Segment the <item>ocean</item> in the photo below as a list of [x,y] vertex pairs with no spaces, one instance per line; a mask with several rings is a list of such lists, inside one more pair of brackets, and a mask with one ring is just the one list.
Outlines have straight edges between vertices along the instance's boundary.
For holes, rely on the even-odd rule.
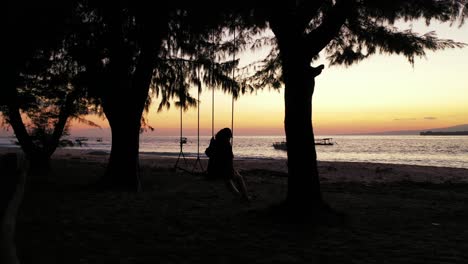
[[[324,161],[369,162],[448,167],[463,168],[468,168],[468,136],[377,136],[361,135],[357,136],[334,135],[332,136],[317,136],[316,138],[332,137],[335,144],[331,146],[316,145],[318,160]],[[286,151],[273,149],[272,143],[284,140],[282,136],[235,136],[233,150],[236,159],[286,159]],[[179,136],[156,136],[143,134],[140,141],[140,152],[155,154],[166,156],[176,156],[180,153]],[[99,142],[94,138],[90,137],[84,146],[76,148],[105,151],[110,151],[110,138],[104,138]],[[187,136],[187,143],[183,145],[183,151],[186,157],[197,157],[197,136]],[[205,158],[204,152],[210,141],[210,136],[200,136],[200,157]],[[0,147],[14,147],[14,137],[0,137]]]

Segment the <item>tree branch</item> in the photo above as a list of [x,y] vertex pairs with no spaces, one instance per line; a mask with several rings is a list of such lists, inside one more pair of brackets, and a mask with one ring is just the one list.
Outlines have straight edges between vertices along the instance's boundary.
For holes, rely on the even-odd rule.
[[16,88],[12,88],[11,93],[12,92],[11,96],[10,101],[7,106],[8,110],[7,109],[8,117],[8,122],[11,126],[23,150],[28,156],[38,149],[34,144],[29,135],[21,117],[21,114],[18,102],[18,96]]
[[65,129],[68,119],[72,115],[75,100],[78,98],[79,94],[78,89],[74,88],[74,90],[67,95],[64,105],[60,109],[59,115],[58,116],[58,120],[55,124],[53,133],[51,141],[48,145],[44,146],[46,154],[49,156],[52,155],[58,146],[61,138]]
[[317,13],[324,2],[323,0],[321,1],[314,1],[307,0],[303,1],[298,1],[297,7],[297,24],[298,28],[305,30],[305,29],[309,24],[313,17],[314,18],[317,14]]
[[314,56],[318,54],[322,49],[326,47],[329,43],[339,32],[342,26],[345,22],[350,13],[352,6],[353,8],[354,1],[350,0],[338,0],[337,2],[330,11],[324,18],[323,22],[315,29],[309,33],[306,37],[307,46],[310,47],[307,51],[310,56]]

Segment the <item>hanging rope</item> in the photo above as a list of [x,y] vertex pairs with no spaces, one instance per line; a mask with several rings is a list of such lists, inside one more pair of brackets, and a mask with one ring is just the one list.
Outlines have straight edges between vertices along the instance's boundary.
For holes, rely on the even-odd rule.
[[[214,87],[212,87],[212,136],[214,139],[214,107],[215,99],[214,101],[215,94]],[[211,69],[210,80],[213,85],[213,79],[212,81],[213,76],[214,66],[213,60],[214,62],[214,49],[212,48],[210,54],[212,60],[211,63]],[[212,45],[213,44],[214,46],[214,30],[211,34]]]
[[[235,67],[233,67],[232,74],[233,84],[232,91],[232,95],[231,114],[231,133],[232,131],[231,145],[234,146],[234,106],[235,96],[234,91],[235,85],[234,80],[235,82]],[[234,37],[233,56],[233,62],[235,62],[236,56],[236,45],[237,47],[236,40],[236,31],[234,26]]]
[[198,80],[199,81],[198,86],[197,105],[197,157],[199,160],[200,152],[200,102],[201,84],[200,75],[199,70],[197,70]]
[[[192,169],[193,173],[197,167],[198,163],[200,166],[201,171],[204,171],[203,166],[200,159],[200,95],[202,87],[200,73],[201,69],[200,68],[201,64],[197,61],[196,67],[195,69],[198,81],[197,90],[197,158]],[[197,60],[201,59],[199,57],[199,49],[197,49],[197,55],[196,53]]]
[[174,166],[175,169],[180,169],[185,171],[186,169],[177,165],[179,165],[179,163],[181,156],[186,166],[188,165],[183,150],[183,145],[187,143],[187,138],[183,137],[183,108],[185,104],[185,95],[183,95],[182,91],[182,87],[180,87],[179,93],[179,97],[180,117],[180,137],[179,141],[180,147],[180,151],[178,157]]
[[198,81],[197,94],[197,158],[192,169],[192,174],[197,168],[199,164],[200,168],[200,171],[203,172],[204,170],[203,166],[200,159],[200,95],[202,87],[201,85],[200,70],[201,69],[196,69]]
[[212,137],[214,137],[214,102],[215,104],[214,97],[214,86],[212,89]]
[[[183,145],[187,143],[187,138],[183,137],[183,107],[185,106],[186,100],[185,94],[184,94],[182,90],[182,86],[179,86],[179,97],[180,117],[180,134],[179,143],[180,149],[178,157],[174,166],[174,169],[180,169],[185,171],[186,169],[178,165],[181,158],[181,156],[186,166],[186,168],[188,164],[183,151]],[[172,50],[170,45],[171,41],[169,41],[167,45],[168,45],[168,53],[170,58],[172,58]]]
[[[231,144],[233,144],[234,132],[234,115],[235,91],[234,93],[235,85],[234,83],[235,79],[235,67],[233,67],[232,72],[232,77],[233,83],[231,88],[232,90],[231,111],[231,131],[233,136],[231,139]],[[213,87],[212,92],[212,137],[214,137],[214,112],[215,96],[215,92]],[[236,35],[235,26],[234,29],[233,59],[234,63],[236,59],[236,49],[237,45],[236,40]],[[213,63],[214,59],[213,48],[211,51],[212,65],[211,63],[212,71],[214,70],[214,65]],[[214,33],[212,33],[211,39],[213,44],[214,42]]]

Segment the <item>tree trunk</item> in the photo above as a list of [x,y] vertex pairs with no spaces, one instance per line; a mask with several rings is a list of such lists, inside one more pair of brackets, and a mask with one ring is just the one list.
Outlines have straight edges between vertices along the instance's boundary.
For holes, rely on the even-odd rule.
[[294,210],[304,211],[305,214],[310,210],[318,209],[323,204],[320,187],[318,172],[317,160],[312,123],[312,96],[315,84],[314,79],[315,76],[311,75],[311,68],[308,64],[300,63],[283,66],[283,71],[285,82],[285,129],[287,144],[288,168],[288,192],[286,201],[289,207]]
[[[14,101],[18,98],[12,98],[13,102],[8,105],[8,122],[12,127],[19,142],[20,146],[30,162],[28,173],[29,176],[34,177],[46,175],[50,172],[50,158],[52,154],[45,151],[35,145],[27,131],[27,130],[22,120],[19,108]],[[56,146],[53,149],[55,150]]]
[[317,158],[315,147],[312,123],[312,97],[314,90],[315,82],[314,78],[320,73],[322,68],[314,68],[310,66],[312,56],[309,52],[305,52],[310,48],[306,45],[300,30],[296,31],[291,29],[295,25],[289,25],[281,19],[274,19],[270,23],[277,39],[282,66],[282,71],[285,88],[285,116],[284,123],[287,145],[288,169],[288,191],[285,203],[285,209],[293,213],[304,215],[310,214],[318,211],[322,209],[324,204],[322,198],[318,173]]
[[16,88],[12,88],[14,91],[14,95],[10,98],[10,102],[8,105],[8,122],[12,127],[16,137],[18,140],[20,146],[26,155],[34,152],[38,150],[37,149],[28,133],[26,128],[21,117],[20,109],[17,103],[17,99]]
[[119,114],[120,111],[107,109],[105,112],[111,128],[112,138],[112,144],[110,156],[107,168],[105,175],[101,178],[100,183],[101,187],[111,189],[131,191],[135,191],[137,192],[141,190],[141,185],[139,171],[139,139],[140,129],[141,111],[139,116],[134,114],[132,115],[127,112]]
[[[101,97],[103,109],[111,127],[112,139],[112,146],[108,166],[105,174],[100,180],[100,185],[105,188],[141,192],[141,185],[139,171],[139,139],[142,115],[148,95],[156,57],[160,49],[163,37],[167,31],[167,14],[160,10],[159,15],[152,13],[151,9],[138,9],[136,22],[140,25],[137,35],[140,51],[134,66],[133,53],[125,42],[120,19],[115,15],[110,14],[108,18],[110,22],[110,38],[113,45],[109,48],[111,77],[108,81],[109,87]],[[117,10],[115,14],[123,15]]]
[[10,96],[10,102],[8,105],[8,121],[15,133],[15,135],[23,151],[29,159],[30,164],[28,174],[33,177],[46,175],[51,171],[50,158],[57,148],[63,133],[75,99],[77,95],[75,91],[68,95],[65,105],[61,108],[58,121],[55,125],[53,135],[53,139],[44,146],[40,147],[35,144],[31,138],[23,122],[17,101],[18,99],[16,89],[12,88]]
[[[131,75],[122,73],[115,76],[120,79],[120,83],[114,83],[115,90],[103,97],[103,109],[109,122],[111,128],[112,138],[112,146],[108,166],[105,174],[100,181],[102,187],[130,191],[141,191],[141,185],[139,173],[139,138],[141,126],[141,120],[149,90],[153,68],[153,59],[151,55],[155,53],[145,51],[155,49],[151,46],[142,50],[135,72]],[[116,67],[118,72],[126,68],[122,63]]]

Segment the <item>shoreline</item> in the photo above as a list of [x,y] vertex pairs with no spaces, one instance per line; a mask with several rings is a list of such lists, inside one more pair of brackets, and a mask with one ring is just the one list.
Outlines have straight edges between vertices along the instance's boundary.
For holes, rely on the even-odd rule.
[[[317,146],[317,157],[319,161],[336,162],[356,162],[390,164],[400,164],[468,169],[468,138],[462,140],[454,137],[447,139],[440,140],[435,137],[420,137],[416,138],[398,137],[392,139],[376,137],[357,138],[344,136],[335,139],[337,144],[333,146]],[[245,159],[274,160],[287,158],[287,152],[273,148],[272,143],[281,139],[256,136],[239,139],[233,148],[235,159],[241,160]],[[177,158],[180,150],[178,138],[174,136],[162,136],[160,140],[152,137],[141,138],[139,151],[141,155],[151,155]],[[111,142],[107,139],[100,141],[90,138],[88,142],[82,146],[66,147],[65,150],[99,152],[102,156],[111,151]],[[199,149],[196,138],[189,138],[183,149],[186,158],[196,158],[198,152],[201,158],[205,157],[204,151],[209,142],[201,140]],[[0,139],[0,147],[15,147],[6,141]]]
[[[410,182],[421,183],[433,183],[437,184],[446,183],[455,184],[457,183],[468,184],[468,169],[460,168],[428,166],[385,163],[359,162],[325,161],[318,161],[320,181],[323,183],[346,182],[354,182],[367,184],[372,183]],[[283,159],[239,158],[234,160],[234,165],[240,172],[261,171],[272,174],[287,177],[287,160]],[[87,149],[58,149],[51,158],[54,160],[96,162],[102,164],[106,164],[108,159],[108,153],[104,151],[91,150]],[[170,156],[159,155],[155,153],[140,153],[140,163],[142,167],[167,169],[174,168],[178,155]],[[187,164],[181,157],[179,165],[190,171],[195,163],[197,157],[186,157]],[[20,148],[8,148],[0,147],[0,155],[9,152],[19,152]],[[206,168],[208,159],[204,157],[199,157],[204,168]]]

